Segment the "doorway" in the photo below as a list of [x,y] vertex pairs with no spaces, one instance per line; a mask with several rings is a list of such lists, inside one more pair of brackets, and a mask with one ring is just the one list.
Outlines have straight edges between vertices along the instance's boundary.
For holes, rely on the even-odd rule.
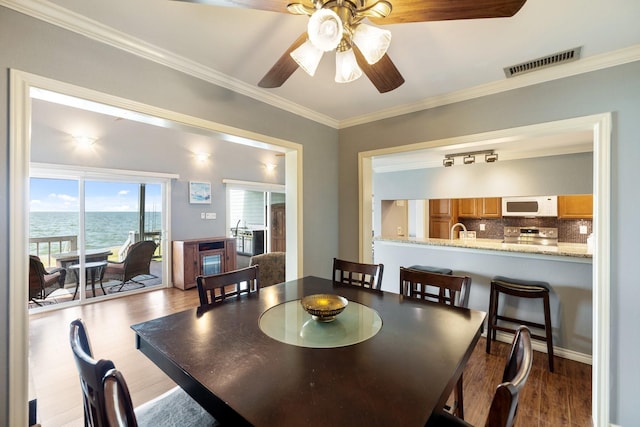
[[611,177],[610,162],[612,123],[611,113],[602,114],[496,131],[447,139],[359,153],[359,213],[359,257],[362,262],[372,262],[372,253],[366,249],[372,247],[373,239],[373,229],[372,216],[366,213],[373,211],[373,158],[377,155],[396,153],[408,153],[415,150],[442,148],[464,143],[467,148],[490,141],[514,141],[527,145],[527,140],[544,135],[568,135],[573,132],[589,131],[593,137],[593,174],[594,214],[593,231],[596,236],[593,255],[593,331],[592,418],[594,425],[607,425],[609,421],[609,383],[610,353],[609,349],[610,321],[609,317],[610,295],[610,181]]
[[[301,251],[304,238],[302,230],[302,187],[301,183],[302,169],[302,145],[293,142],[254,133],[162,109],[16,70],[10,70],[9,135],[9,199],[7,204],[9,221],[9,262],[9,283],[23,284],[28,282],[28,263],[24,256],[28,251],[28,187],[30,148],[31,96],[33,91],[47,91],[83,100],[83,107],[88,109],[95,108],[117,109],[131,117],[143,118],[176,129],[193,129],[234,142],[256,147],[271,147],[285,153],[285,165],[286,198],[288,209],[286,224],[288,230],[287,279],[293,279],[303,274]],[[28,311],[25,302],[28,298],[27,286],[15,286],[10,288],[8,299],[8,316],[11,320],[11,333],[8,340],[8,364],[12,366],[8,380],[8,417],[18,425],[27,425],[28,373],[27,361],[28,349]],[[170,235],[165,235],[166,240],[170,240]]]

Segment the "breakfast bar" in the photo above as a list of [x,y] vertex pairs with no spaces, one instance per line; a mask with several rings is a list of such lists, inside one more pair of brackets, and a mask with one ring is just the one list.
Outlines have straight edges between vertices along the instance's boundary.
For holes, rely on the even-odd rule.
[[[469,291],[469,308],[487,311],[489,304],[489,291],[491,278],[498,275],[528,280],[545,281],[551,285],[551,319],[554,345],[558,356],[564,356],[586,363],[591,363],[592,347],[592,255],[585,244],[559,243],[555,246],[512,244],[495,239],[437,239],[381,238],[374,241],[374,262],[384,264],[385,270],[382,287],[386,291],[399,292],[399,268],[414,265],[427,265],[453,269],[453,274],[470,276],[472,281]],[[509,314],[519,314],[537,321],[543,321],[542,306],[535,301],[519,301],[508,299],[504,311]]]

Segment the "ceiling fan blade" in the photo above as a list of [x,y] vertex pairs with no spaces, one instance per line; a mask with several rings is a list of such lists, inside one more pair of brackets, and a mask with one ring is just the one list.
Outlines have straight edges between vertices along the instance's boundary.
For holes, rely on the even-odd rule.
[[307,33],[303,32],[292,44],[277,61],[261,80],[258,84],[259,87],[266,88],[273,88],[280,87],[296,70],[299,66],[297,62],[291,57],[290,53],[304,43],[307,38]]
[[527,0],[425,0],[421,1],[397,0],[392,2],[392,12],[385,18],[370,18],[371,21],[378,25],[402,23],[435,21],[469,19],[509,17],[518,12]]
[[285,13],[289,13],[286,6],[291,3],[291,1],[285,0],[172,0],[175,1],[179,1],[191,3],[205,4],[209,5],[227,7],[236,7]]
[[369,64],[355,44],[351,45],[357,62],[360,67],[380,93],[385,93],[394,90],[406,82],[388,55],[386,54],[377,62],[374,64]]

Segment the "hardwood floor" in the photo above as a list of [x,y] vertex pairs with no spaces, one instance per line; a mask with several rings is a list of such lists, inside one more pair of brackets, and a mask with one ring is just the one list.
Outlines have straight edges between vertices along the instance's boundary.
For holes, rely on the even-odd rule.
[[[195,289],[185,291],[169,288],[117,299],[30,316],[30,365],[32,381],[38,401],[38,419],[43,427],[74,426],[82,427],[83,408],[78,376],[69,345],[69,324],[73,319],[82,318],[86,324],[95,355],[112,360],[125,376],[136,407],[176,385],[134,346],[134,334],[129,325],[197,306],[199,298]],[[521,398],[516,426],[556,427],[561,426],[582,427],[591,425],[591,366],[559,358],[555,359],[556,373],[548,373],[546,354],[536,352],[532,371]],[[496,343],[490,355],[485,353],[485,340],[481,338],[464,373],[465,419],[475,426],[483,426],[494,390],[500,380],[509,348],[508,344]]]

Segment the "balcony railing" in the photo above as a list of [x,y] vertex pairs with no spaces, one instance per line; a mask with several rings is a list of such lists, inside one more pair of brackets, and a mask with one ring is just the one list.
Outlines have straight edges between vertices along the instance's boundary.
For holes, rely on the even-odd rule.
[[29,243],[30,255],[37,255],[46,266],[50,266],[55,264],[55,260],[52,265],[52,254],[73,251],[77,250],[77,236],[73,235],[68,236],[53,236],[30,238]]

